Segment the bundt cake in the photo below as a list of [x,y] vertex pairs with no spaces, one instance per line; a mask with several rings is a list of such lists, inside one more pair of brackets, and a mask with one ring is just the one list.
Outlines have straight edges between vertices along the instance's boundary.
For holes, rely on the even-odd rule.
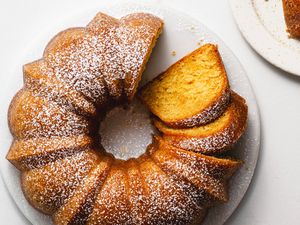
[[142,90],[140,94],[141,100],[148,106],[152,113],[161,119],[166,124],[171,127],[182,128],[192,127],[202,125],[212,121],[220,116],[228,106],[230,98],[230,91],[228,79],[220,56],[216,45],[206,44],[178,61],[163,73],[147,84]]
[[[162,20],[150,14],[142,13],[130,14],[118,20],[100,12],[85,28],[71,28],[60,33],[47,45],[42,58],[24,66],[24,87],[16,94],[11,103],[8,114],[9,127],[14,139],[6,158],[21,172],[21,181],[23,193],[31,205],[42,212],[51,216],[55,225],[100,225],[135,224],[152,225],[199,224],[205,217],[208,208],[228,200],[227,182],[240,165],[240,161],[204,155],[200,145],[194,149],[184,148],[167,139],[167,135],[173,138],[178,134],[184,132],[187,140],[190,133],[199,138],[205,137],[206,127],[210,135],[231,135],[223,130],[228,129],[234,133],[234,137],[230,136],[231,142],[235,142],[244,130],[244,122],[246,110],[245,102],[237,94],[233,94],[233,99],[228,108],[226,108],[230,101],[230,92],[225,70],[215,45],[206,45],[186,57],[141,91],[146,103],[151,111],[163,120],[154,123],[166,135],[154,137],[152,142],[140,157],[121,160],[106,152],[102,146],[98,132],[100,122],[105,112],[117,103],[121,104],[129,102],[133,99],[147,61],[163,26]],[[209,122],[218,119],[211,124],[182,131],[165,127],[171,125],[190,127]],[[184,92],[189,93],[181,95],[178,104],[174,99]],[[155,100],[149,103],[152,93]],[[208,149],[212,154],[215,149]],[[159,87],[163,82],[164,88]],[[169,107],[163,109],[164,104]],[[176,112],[180,110],[179,117]]]
[[287,28],[287,31],[292,38],[299,38],[300,36],[300,0],[282,0],[284,13],[285,20]]
[[223,114],[218,118],[214,121],[206,125],[183,129],[178,129],[169,127],[160,120],[154,117],[154,124],[164,135],[164,140],[177,147],[201,153],[208,154],[220,153],[224,151],[233,145],[240,137],[244,132],[246,127],[247,117],[247,106],[244,99],[236,93],[232,92],[231,97],[232,95],[231,103]]

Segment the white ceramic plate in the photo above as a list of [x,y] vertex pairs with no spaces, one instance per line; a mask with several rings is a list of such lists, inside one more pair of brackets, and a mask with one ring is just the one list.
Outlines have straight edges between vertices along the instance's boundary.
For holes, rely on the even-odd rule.
[[[131,3],[110,7],[93,9],[80,15],[71,16],[70,20],[64,21],[60,25],[54,26],[47,31],[43,36],[34,41],[22,60],[16,66],[16,72],[9,75],[8,83],[4,88],[0,89],[1,107],[8,108],[10,100],[16,92],[22,85],[22,78],[21,67],[22,63],[31,61],[38,58],[42,55],[42,51],[48,40],[58,32],[63,29],[74,26],[84,26],[95,15],[97,11],[102,11],[116,17],[120,17],[129,13],[143,11],[155,14],[163,19],[165,23],[165,27],[149,62],[146,71],[143,76],[143,82],[150,80],[180,58],[206,42],[210,42],[218,44],[222,56],[227,70],[232,89],[236,91],[246,99],[249,107],[249,118],[247,131],[243,137],[235,147],[233,152],[236,157],[244,161],[244,165],[238,172],[231,181],[230,196],[230,201],[226,204],[220,205],[211,209],[204,223],[206,225],[220,225],[224,223],[237,207],[244,195],[250,183],[255,167],[258,155],[260,143],[260,123],[258,109],[252,89],[246,74],[240,62],[222,41],[218,37],[199,22],[180,12],[175,11],[168,8],[159,8],[153,5]],[[25,199],[20,188],[19,173],[9,162],[5,160],[5,155],[10,145],[12,139],[7,126],[6,116],[7,110],[1,112],[1,125],[4,129],[0,131],[1,141],[1,159],[0,164],[3,178],[11,195],[20,209],[32,224],[37,225],[47,225],[52,224],[50,218],[40,213],[31,207]],[[148,141],[147,138],[140,140],[142,144]],[[120,143],[125,145],[129,143]]]
[[289,38],[286,29],[282,5],[282,0],[230,0],[231,7],[237,24],[238,24],[240,30],[245,38],[256,51],[267,60],[274,65],[290,73],[300,76],[300,66],[299,62],[300,54],[300,40]]

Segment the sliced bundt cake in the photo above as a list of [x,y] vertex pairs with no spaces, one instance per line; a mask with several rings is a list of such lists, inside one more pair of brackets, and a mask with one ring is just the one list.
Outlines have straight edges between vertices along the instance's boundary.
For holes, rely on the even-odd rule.
[[166,124],[171,127],[183,128],[197,126],[210,122],[220,116],[225,111],[230,100],[230,90],[225,69],[218,51],[217,46],[210,44],[206,44],[183,58],[170,67],[167,71],[163,73],[147,84],[141,91],[140,96],[143,102],[149,107],[150,111]]
[[247,106],[244,99],[237,94],[232,91],[232,97],[230,105],[222,115],[214,121],[208,124],[191,128],[181,129],[172,128],[166,125],[161,121],[157,119],[154,119],[154,124],[163,134],[163,139],[172,145],[177,147],[189,150],[206,154],[220,153],[232,146],[240,137],[244,132],[246,127],[247,119]]
[[[21,183],[24,194],[31,205],[42,212],[51,216],[56,225],[77,225],[156,224],[174,225],[179,224],[199,224],[204,218],[208,208],[219,202],[228,201],[227,182],[240,165],[238,161],[207,156],[175,147],[173,142],[166,140],[168,136],[176,136],[177,131],[161,123],[161,131],[166,133],[164,138],[157,137],[144,154],[136,159],[120,160],[105,152],[101,145],[98,130],[101,117],[114,103],[132,100],[149,56],[163,25],[162,20],[150,14],[140,13],[128,15],[118,20],[100,12],[85,28],[71,28],[60,33],[47,45],[42,59],[24,65],[24,74],[25,86],[16,95],[11,103],[8,115],[9,126],[14,139],[6,158],[21,171]],[[207,123],[222,114],[230,99],[229,87],[225,71],[216,47],[212,45],[205,45],[180,61],[146,87],[141,96],[152,111],[168,125],[188,127]],[[220,131],[236,118],[231,117],[231,113],[239,101],[234,93],[233,101],[224,115],[214,123],[222,123],[210,131],[211,135]],[[199,136],[202,131],[188,131]],[[184,93],[181,98],[177,97]]]

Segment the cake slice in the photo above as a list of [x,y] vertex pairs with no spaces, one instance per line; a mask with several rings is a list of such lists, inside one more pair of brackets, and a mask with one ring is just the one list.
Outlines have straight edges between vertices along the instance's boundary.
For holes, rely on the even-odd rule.
[[285,20],[287,28],[287,32],[289,33],[292,38],[296,38],[300,37],[300,1],[298,0],[282,0],[284,13]]
[[183,128],[198,126],[208,123],[219,117],[226,109],[230,101],[230,90],[226,72],[221,59],[217,46],[210,44],[206,44],[188,55],[173,65],[163,73],[150,82],[141,90],[140,97],[152,113],[170,127]]
[[89,136],[85,135],[77,135],[79,136],[64,137],[42,138],[36,138],[28,139],[14,140],[6,157],[11,163],[21,171],[28,170],[41,167],[49,163],[57,160],[63,158],[70,156],[78,152],[82,151],[86,149],[92,145],[92,140]]
[[198,153],[183,150],[179,148],[175,148],[165,143],[161,143],[161,148],[163,148],[170,152],[183,163],[184,163],[191,167],[197,171],[207,173],[207,175],[215,179],[222,181],[226,181],[231,178],[238,168],[242,165],[242,161],[237,160],[228,158],[219,158],[212,156],[208,156]]
[[[220,182],[205,174],[201,170],[199,171],[194,168],[189,167],[189,166],[181,161],[178,161],[177,157],[171,154],[165,149],[159,149],[152,154],[153,160],[165,170],[165,171],[178,179],[182,179],[186,180],[194,186],[201,190],[209,196],[209,199],[202,199],[204,206],[209,206],[213,205],[216,201],[225,202],[228,200],[227,192],[224,183]],[[210,204],[209,200],[214,202]]]
[[183,129],[178,129],[169,127],[161,121],[157,119],[154,119],[154,124],[163,134],[163,139],[170,144],[180,148],[205,154],[211,154],[220,153],[226,150],[234,144],[241,136],[244,132],[246,127],[247,119],[247,106],[244,99],[236,93],[232,92],[232,99],[230,104],[226,111],[218,118],[214,121],[208,124],[201,126],[191,128]]

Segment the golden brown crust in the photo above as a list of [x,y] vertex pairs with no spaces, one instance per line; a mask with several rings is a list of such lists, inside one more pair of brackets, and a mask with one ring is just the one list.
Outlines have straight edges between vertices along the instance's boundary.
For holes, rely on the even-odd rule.
[[107,177],[101,189],[97,194],[93,209],[86,223],[90,225],[109,224],[126,224],[130,219],[130,207],[128,203],[128,199],[126,187],[126,170],[124,169],[123,162],[119,162],[118,160],[115,160]]
[[198,197],[203,198],[199,201],[207,207],[212,206],[217,201],[225,202],[228,200],[227,185],[227,181],[240,166],[241,162],[235,160],[216,158],[217,157],[208,156],[183,150],[170,145],[162,139],[157,136],[154,141],[154,146],[152,152],[150,152],[152,158],[159,164],[177,178],[185,180],[194,186],[205,192],[205,194]]
[[300,1],[298,0],[282,0],[284,12],[285,20],[287,27],[287,31],[290,35],[292,38],[296,38],[300,37]]
[[[135,74],[129,73],[126,74],[124,84],[124,88],[125,94],[128,100],[131,101],[135,94],[143,72],[145,70],[146,64],[149,58],[157,40],[163,28],[163,21],[152,15],[147,13],[137,13],[131,14],[126,16],[122,18],[122,22],[133,29],[137,31],[136,37],[131,36],[131,40],[128,40],[130,45],[134,45],[137,41],[137,39],[147,40],[148,45],[149,47],[143,51],[143,58],[140,63],[141,65],[138,71],[135,71]],[[147,37],[149,33],[153,33],[156,35],[151,35],[151,38]],[[147,24],[147,26],[144,25]]]
[[83,135],[78,136],[64,137],[40,138],[36,138],[28,139],[14,140],[6,157],[15,167],[22,171],[28,170],[41,167],[49,163],[75,154],[88,148],[92,146],[92,140],[89,136]]
[[[132,98],[148,59],[155,42],[161,31],[163,23],[159,18],[149,14],[139,13],[129,15],[119,20],[102,13],[98,13],[92,21],[86,27],[70,28],[59,33],[49,42],[45,49],[42,60],[48,66],[45,78],[46,82],[50,78],[51,89],[55,89],[55,82],[53,80],[64,83],[64,86],[76,93],[78,95],[83,94],[86,99],[91,103],[95,103],[98,107],[106,104],[109,97],[117,100],[123,100],[127,96]],[[50,73],[48,69],[54,69]]]
[[[160,121],[154,119],[154,125],[164,134],[163,136],[164,140],[173,145],[180,148],[188,150],[205,154],[214,154],[223,152],[229,149],[233,144],[237,142],[246,129],[247,119],[247,106],[245,101],[242,97],[235,93],[232,93],[232,101],[226,112],[216,120],[209,124],[205,125],[201,127],[197,127],[186,129],[174,129],[170,128],[165,125]],[[213,125],[218,127],[217,131],[214,128],[210,133],[209,127]]]
[[201,125],[204,125],[216,119],[224,113],[228,106],[230,102],[231,96],[231,92],[229,87],[223,91],[211,104],[209,107],[195,115],[189,118],[183,119],[175,122],[171,122],[167,123],[170,127],[179,128],[188,128]]
[[40,137],[57,137],[78,135],[85,134],[90,134],[94,129],[90,120],[71,112],[55,103],[34,95],[34,93],[26,89],[22,89],[16,94],[11,103],[8,114],[9,127],[12,134],[16,139],[24,139]]
[[73,196],[66,201],[66,204],[62,205],[53,215],[53,220],[55,224],[60,225],[82,224],[86,224],[88,217],[93,209],[95,198],[97,194],[101,188],[109,172],[111,165],[112,161],[112,157],[103,157],[100,162],[100,163],[96,165],[83,181],[82,185],[77,189]]
[[144,185],[144,181],[141,174],[138,161],[135,159],[129,159],[126,164],[127,168],[127,179],[128,187],[127,192],[130,210],[131,220],[132,224],[142,224],[146,219],[146,215],[147,207],[146,203],[148,194]]
[[143,71],[150,56],[152,50],[155,44],[155,42],[161,32],[163,25],[162,20],[153,15],[145,13],[135,13],[122,17],[119,21],[102,13],[98,13],[94,19],[88,24],[87,29],[91,32],[99,36],[103,36],[108,33],[112,36],[110,41],[115,41],[109,45],[114,45],[121,49],[122,53],[117,51],[108,51],[108,54],[113,54],[116,60],[116,64],[123,70],[115,69],[111,69],[114,79],[108,81],[114,88],[110,90],[111,96],[115,96],[116,99],[122,98],[121,94],[124,94],[125,100],[132,100],[140,80]]
[[164,218],[164,224],[191,224],[195,222],[195,218],[199,220],[203,219],[206,213],[206,209],[198,205],[187,195],[182,187],[176,183],[174,183],[170,177],[149,157],[145,157],[147,158],[139,165],[142,176],[144,180],[144,186],[148,194],[145,201],[146,207],[146,216],[144,220],[144,224],[160,224],[161,218]]
[[93,42],[97,40],[95,36],[91,35],[86,28],[70,28],[60,32],[53,38],[50,41],[46,47],[43,54],[43,59],[49,68],[53,69],[53,74],[46,74],[51,77],[54,76],[58,80],[63,83],[68,89],[75,90],[85,96],[90,102],[94,103],[99,107],[105,105],[108,100],[107,86],[106,85],[103,76],[99,74],[99,68],[100,64],[98,61],[97,48]]
[[87,116],[95,116],[97,111],[96,107],[89,101],[79,92],[71,88],[66,88],[66,85],[58,80],[55,76],[51,76],[48,74],[53,74],[53,69],[46,65],[48,64],[42,59],[29,63],[23,66],[23,70],[24,82],[25,88],[30,90],[36,95],[42,97],[49,99],[48,100],[57,102],[58,104],[68,108],[70,111],[74,111]]
[[90,150],[77,153],[76,155],[64,158],[51,163],[43,167],[27,171],[22,172],[21,177],[21,184],[24,195],[30,204],[34,206],[37,209],[46,214],[52,215],[58,208],[64,204],[66,199],[72,195],[76,189],[82,183],[83,179],[95,165],[99,163],[99,158],[96,152]]
[[71,46],[71,45],[75,45],[79,43],[84,36],[87,35],[87,30],[83,27],[72,27],[74,28],[69,28],[60,32],[53,37],[48,43],[45,48],[43,53],[43,57],[47,60],[47,58],[51,55],[55,55],[55,54],[65,50],[67,48]]

